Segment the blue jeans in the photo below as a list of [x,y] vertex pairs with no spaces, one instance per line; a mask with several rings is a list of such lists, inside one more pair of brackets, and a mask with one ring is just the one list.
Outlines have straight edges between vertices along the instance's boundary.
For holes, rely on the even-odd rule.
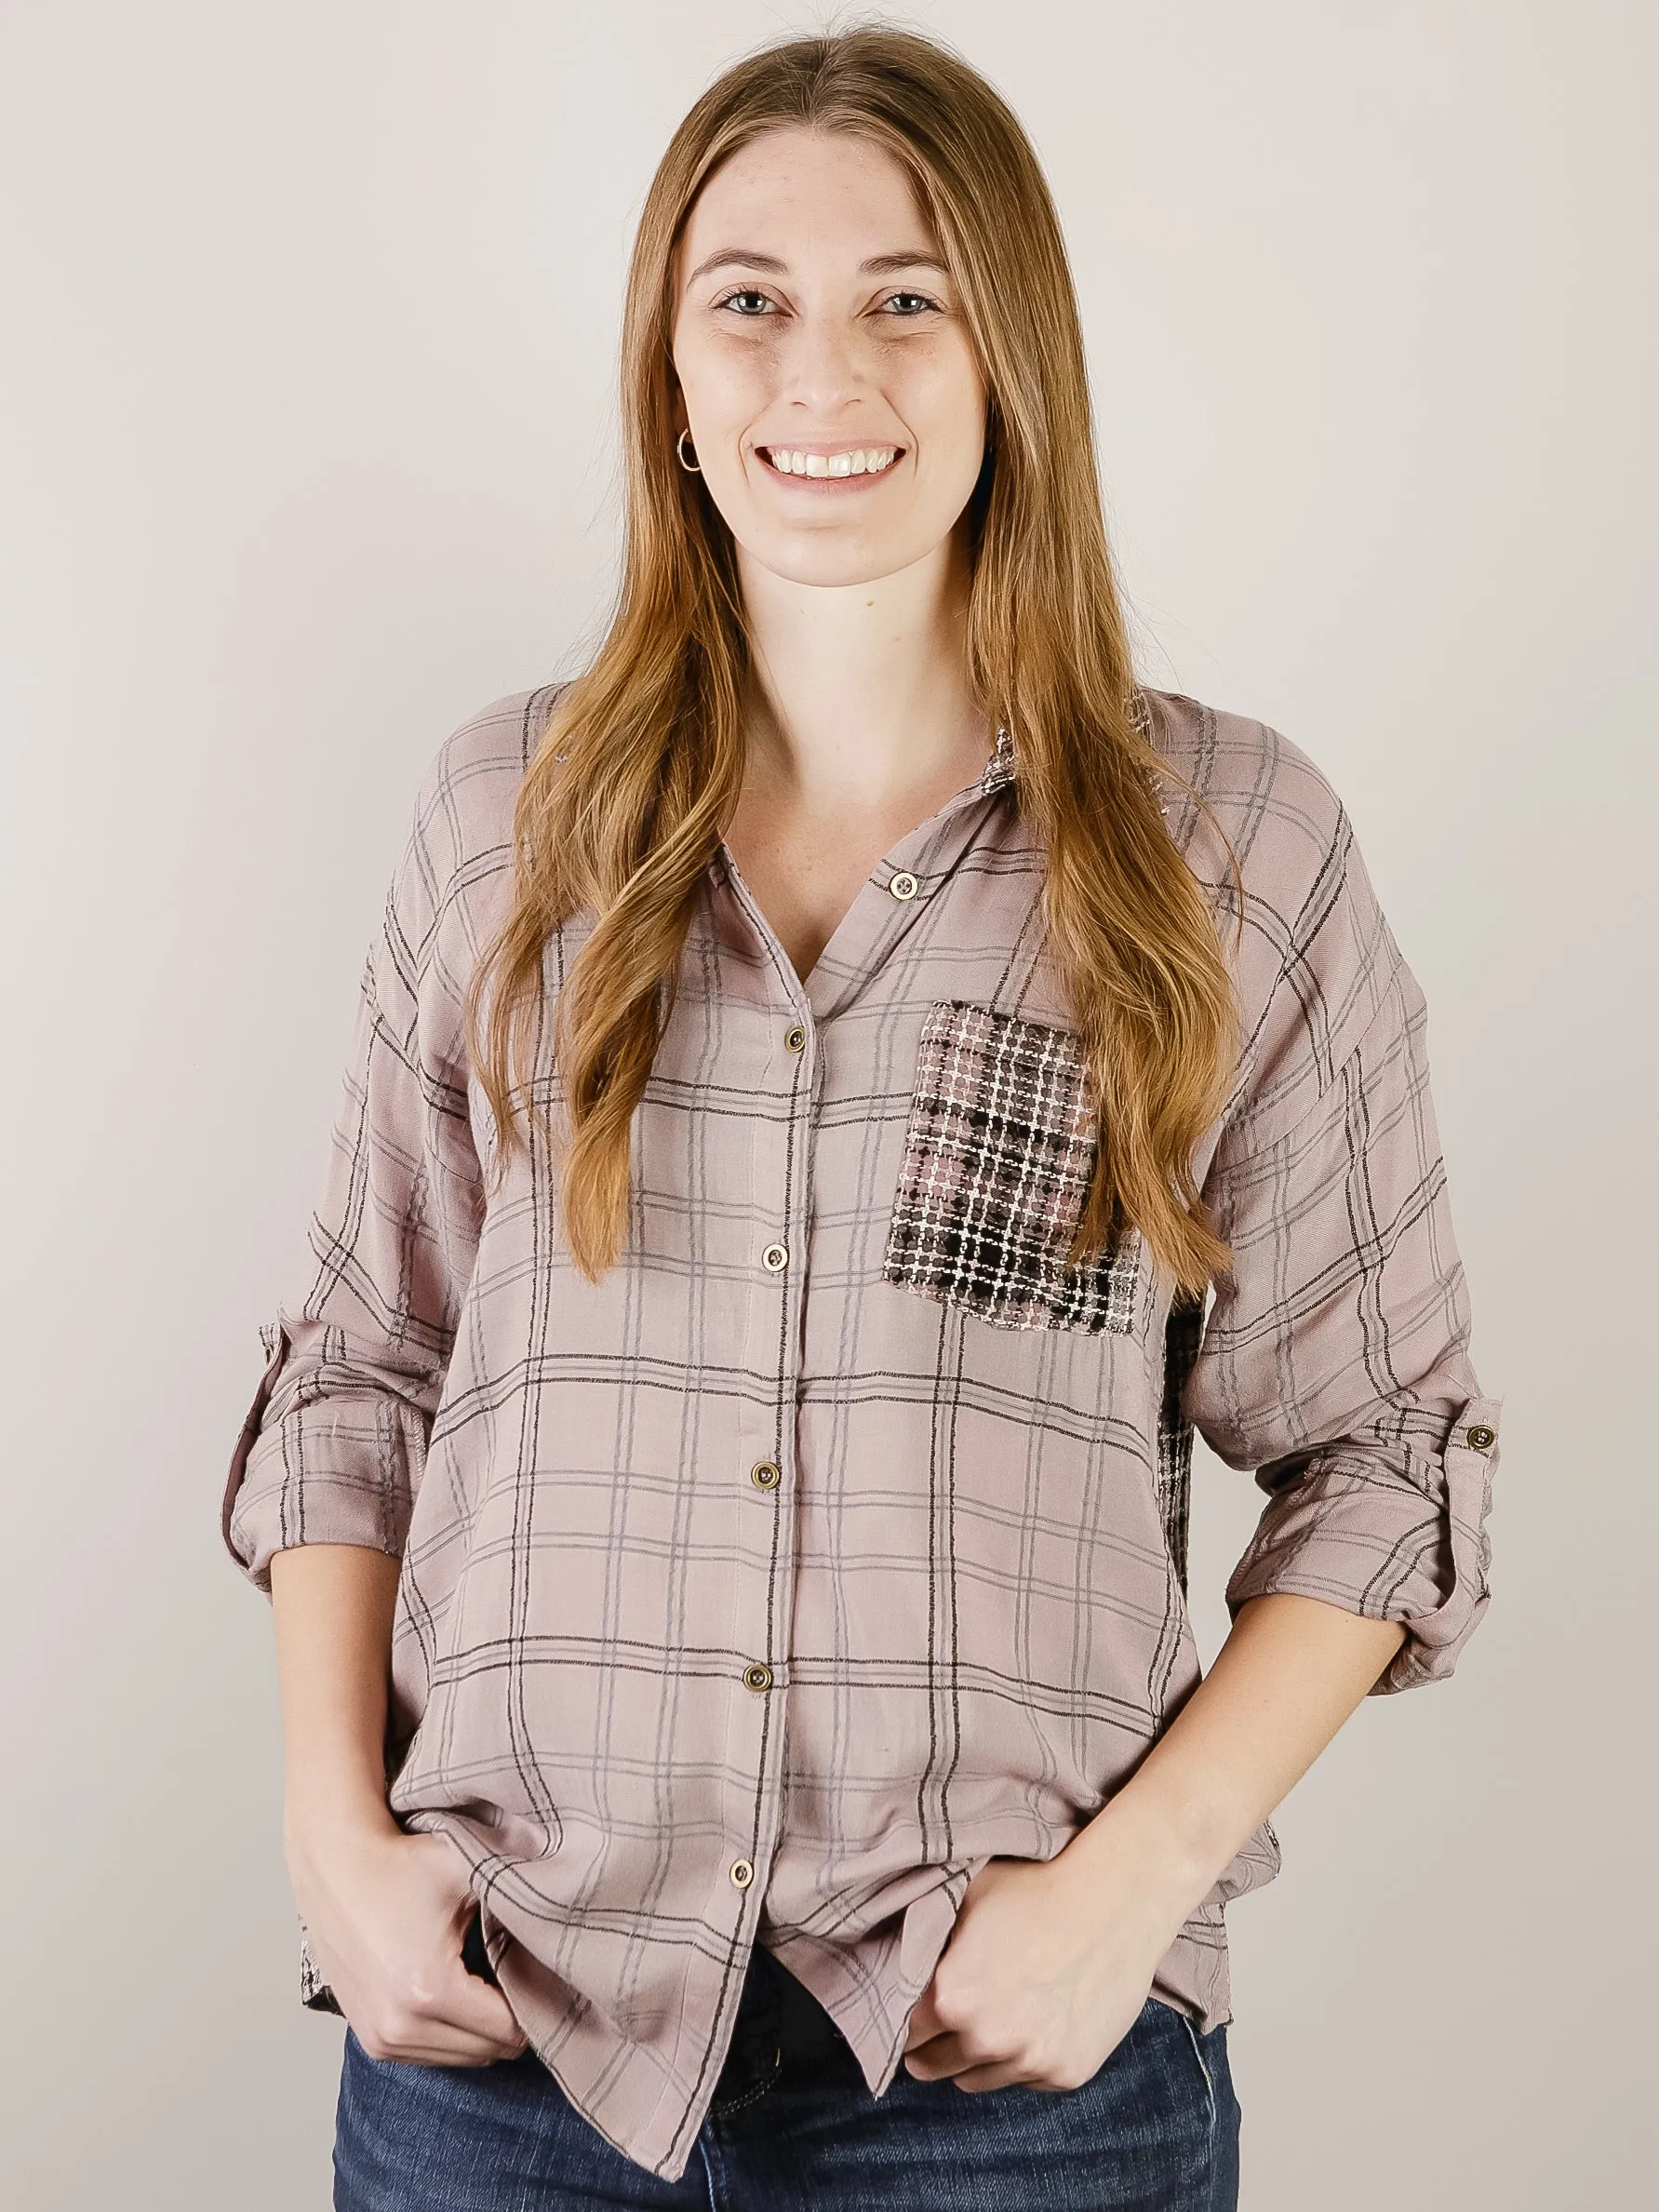
[[759,1945],[755,1946],[728,2058],[684,2176],[670,2182],[622,2155],[576,2111],[534,2052],[480,2069],[372,2059],[347,2028],[337,2118],[334,2205],[337,2212],[585,2212],[596,2207],[678,2207],[704,2212],[1237,2212],[1238,2119],[1222,2026],[1202,2036],[1186,2016],[1150,1997],[1124,2039],[1088,2083],[1065,2092],[1018,2085],[970,2092],[899,2070],[882,2098],[872,2098],[851,2049],[801,1984]]

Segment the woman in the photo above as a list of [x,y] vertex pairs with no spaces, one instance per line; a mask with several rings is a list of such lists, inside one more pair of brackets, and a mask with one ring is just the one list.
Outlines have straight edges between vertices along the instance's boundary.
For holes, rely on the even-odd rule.
[[[1278,1868],[1269,1812],[1364,1696],[1445,1676],[1483,1610],[1498,1401],[1478,1395],[1426,1076],[1424,1001],[1378,907],[1339,799],[1308,757],[1270,730],[1134,684],[1104,539],[1078,323],[1056,218],[1028,141],[983,79],[930,41],[875,29],[782,44],[729,70],[675,134],[643,209],[622,339],[628,497],[625,575],[610,634],[578,679],[496,704],[449,739],[428,774],[369,962],[327,1187],[229,1477],[226,1542],[274,1608],[287,1749],[286,1824],[310,2001],[344,2013],[337,2205],[1232,2206],[1238,2153],[1223,1906]],[[1194,1427],[1268,1494],[1258,1534],[1228,1585],[1232,1634],[1202,1683],[1184,1602],[1187,1463]]]

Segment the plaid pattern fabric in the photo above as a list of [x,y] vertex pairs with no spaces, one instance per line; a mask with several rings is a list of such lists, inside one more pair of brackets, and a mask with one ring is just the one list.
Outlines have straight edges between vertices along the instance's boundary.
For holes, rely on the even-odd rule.
[[[1499,1401],[1480,1396],[1468,1358],[1469,1309],[1431,1105],[1424,1000],[1381,913],[1342,805],[1313,761],[1272,731],[1169,693],[1137,704],[1163,761],[1168,830],[1212,905],[1232,967],[1244,1039],[1229,1094],[1192,1166],[1235,1257],[1202,1312],[1184,1307],[1139,1239],[1069,1278],[1055,1263],[1083,1186],[1088,1114],[1070,1011],[1041,927],[1042,851],[1021,808],[1017,743],[1003,731],[983,773],[884,855],[803,982],[725,850],[711,864],[634,1136],[628,1237],[598,1284],[576,1269],[559,1231],[556,1149],[541,1137],[496,1180],[497,1134],[462,1047],[462,994],[511,888],[513,803],[553,701],[548,689],[497,703],[451,736],[425,776],[368,958],[317,1204],[274,1311],[221,1500],[228,1554],[261,1590],[276,1548],[313,1541],[368,1545],[401,1560],[390,1668],[387,1801],[399,1822],[454,1847],[505,1996],[576,2108],[641,2166],[680,2177],[719,2074],[753,1944],[770,1949],[836,2018],[877,2095],[900,2065],[907,2022],[974,1874],[992,1856],[1053,1857],[1133,1771],[1199,1676],[1184,1592],[1192,1435],[1260,1483],[1261,1518],[1227,1599],[1293,1589],[1408,1628],[1385,1690],[1443,1678],[1484,1612]],[[1172,1941],[1153,1987],[1207,2029],[1229,2016],[1224,1905],[1274,1874],[1278,1854],[1265,1822]],[[574,917],[547,947],[555,988],[592,921]],[[1201,790],[1240,858],[1241,915],[1221,842],[1181,779]],[[300,1993],[323,2009],[336,2002],[303,1939]],[[559,1096],[545,1024],[534,1094]]]
[[922,1029],[904,1151],[883,1264],[884,1279],[970,1310],[997,1326],[1130,1330],[1141,1278],[1139,1243],[1132,1231],[1120,1253],[1068,1266],[1064,1254],[1083,1211],[1097,1153],[1094,1106],[1075,1033],[971,1004],[945,1002],[931,1007]]
[[1197,1356],[1203,1332],[1205,1300],[1179,1296],[1172,1302],[1165,1330],[1164,1387],[1157,1436],[1157,1483],[1161,1518],[1171,1562],[1184,1595],[1187,1588],[1187,1554],[1194,1426],[1182,1408],[1184,1391]]
[[301,2003],[311,2009],[341,2014],[341,2009],[313,1952],[308,1933],[301,1923],[299,1938],[300,1959],[300,1994]]

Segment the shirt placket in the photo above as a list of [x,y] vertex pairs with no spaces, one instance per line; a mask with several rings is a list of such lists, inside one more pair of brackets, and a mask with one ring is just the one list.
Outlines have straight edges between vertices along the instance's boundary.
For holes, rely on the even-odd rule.
[[811,1014],[790,964],[733,865],[727,874],[729,891],[766,953],[763,1017],[770,1026],[770,1047],[762,1059],[762,1078],[783,1110],[756,1114],[751,1126],[751,1287],[744,1360],[752,1374],[768,1378],[764,1413],[756,1402],[740,1426],[730,1478],[743,1493],[740,1508],[755,1517],[738,1548],[739,1575],[732,1603],[736,1680],[729,1771],[753,1782],[733,1781],[727,1829],[725,1882],[735,1907],[733,1930],[754,1936],[748,1899],[757,1908],[776,1843],[782,1794],[783,1715],[793,1595],[796,1402],[799,1385],[814,1065]]
[[770,1432],[734,1474],[768,1518],[762,1534],[741,1556],[767,1560],[764,1575],[743,1575],[735,1603],[743,1701],[754,1719],[743,1747],[733,1744],[733,1773],[753,1773],[754,1788],[732,1805],[725,1879],[741,1898],[763,1897],[766,1873],[778,1844],[783,1790],[783,1696],[786,1693],[794,1592],[795,1508],[814,1126],[819,1094],[819,1028],[859,975],[873,973],[972,838],[974,824],[962,813],[1007,783],[1011,773],[1004,743],[980,779],[958,793],[879,862],[825,947],[835,966],[815,965],[805,985],[724,846],[718,866],[765,955],[768,1009],[776,1044],[765,1066],[787,1098],[787,1113],[756,1116],[753,1161],[755,1290],[751,1305],[750,1357],[756,1371],[769,1374]]
[[[810,1014],[794,972],[736,871],[715,864],[712,897],[740,911],[764,957],[730,963],[726,1000],[714,1016],[734,1049],[720,1058],[755,1090],[756,1111],[746,1119],[746,1141],[733,1149],[733,1186],[722,1195],[745,1201],[744,1242],[734,1255],[747,1267],[747,1294],[733,1308],[733,1336],[722,1354],[744,1371],[748,1386],[733,1394],[735,1419],[725,1426],[725,1466],[696,1468],[699,1490],[725,1481],[733,1492],[714,1515],[723,1550],[731,1531],[728,1717],[721,1756],[719,1859],[709,1867],[702,1918],[729,1947],[717,1978],[710,2048],[693,2071],[694,2085],[662,2148],[675,2154],[709,2107],[744,1991],[741,1957],[754,1946],[769,1871],[778,1846],[783,1790],[783,1697],[788,1685],[796,1539],[796,1401],[799,1386],[814,1064]],[[731,944],[730,907],[717,918],[717,933]],[[755,1048],[755,1022],[765,1024],[765,1042]]]

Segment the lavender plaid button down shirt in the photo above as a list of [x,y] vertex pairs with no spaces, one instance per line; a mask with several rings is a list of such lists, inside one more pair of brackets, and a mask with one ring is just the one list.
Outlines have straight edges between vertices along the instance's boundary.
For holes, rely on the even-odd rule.
[[[1061,1256],[1088,1179],[1090,1106],[1037,920],[1042,855],[1019,811],[1017,751],[1003,735],[984,772],[880,861],[803,985],[724,850],[710,869],[652,1078],[636,1118],[630,1237],[620,1263],[595,1287],[562,1247],[544,1145],[487,1188],[496,1135],[462,1048],[462,993],[507,891],[513,799],[555,695],[550,688],[496,704],[449,738],[428,773],[368,960],[323,1193],[230,1469],[222,1519],[229,1551],[260,1589],[279,1547],[344,1541],[401,1555],[388,1744],[389,1802],[406,1827],[447,1836],[469,1866],[490,1955],[513,2009],[573,2103],[625,2155],[668,2178],[682,2175],[728,2046],[749,1948],[759,1939],[822,1999],[880,2093],[972,1875],[992,1855],[1051,1857],[1126,1777],[1199,1675],[1184,1600],[1187,1472],[1194,1428],[1266,1495],[1227,1597],[1295,1590],[1409,1629],[1382,1689],[1444,1677],[1488,1603],[1486,1523],[1501,1401],[1480,1395],[1427,1078],[1425,1001],[1379,908],[1340,801],[1310,758],[1271,730],[1170,693],[1144,694],[1160,755],[1203,793],[1239,854],[1244,931],[1215,829],[1171,778],[1166,824],[1211,898],[1235,974],[1245,1039],[1231,1094],[1196,1164],[1235,1264],[1204,1309],[1177,1299],[1138,1237],[1077,1270]],[[1153,1986],[1207,2029],[1230,2016],[1223,1904],[1273,1875],[1278,1851],[1265,1823],[1178,1935]],[[583,935],[579,917],[547,948],[551,991]],[[301,1942],[307,2001],[331,2002]]]

